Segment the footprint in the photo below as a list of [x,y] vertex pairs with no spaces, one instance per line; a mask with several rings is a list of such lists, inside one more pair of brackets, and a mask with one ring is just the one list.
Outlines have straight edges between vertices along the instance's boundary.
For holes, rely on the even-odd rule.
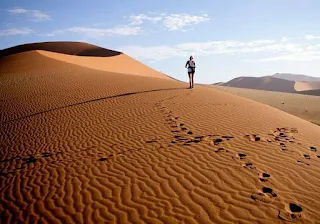
[[289,208],[290,206],[290,211],[294,213],[302,212],[303,209],[299,206],[293,203],[290,203]]
[[253,169],[257,168],[250,162],[247,162],[243,164],[243,167]]
[[238,157],[241,159],[244,159],[246,156],[246,154],[242,153],[238,153]]
[[309,166],[311,165],[300,160],[297,160],[298,163],[300,163],[304,164],[308,166]]
[[254,134],[252,134],[244,136],[249,139],[251,141],[260,141],[261,139],[261,138]]
[[296,214],[290,212],[284,211],[286,212],[280,212],[280,209],[278,212],[278,218],[281,220],[290,222],[294,222],[299,218],[301,218],[301,214],[298,213]]
[[268,177],[269,179],[270,175],[271,174],[265,173],[260,173],[259,176],[261,178],[259,178],[261,182],[266,182],[267,180]]
[[273,190],[272,188],[264,187],[262,189],[255,193],[254,193],[250,196],[254,201],[271,202],[271,199],[277,197],[277,195]]
[[215,139],[214,141],[214,145],[218,145],[219,143],[223,141],[223,140],[219,138],[220,139]]
[[302,155],[305,157],[303,158],[310,159],[310,156],[306,154]]
[[[304,210],[301,207],[293,203],[290,203],[289,206],[289,208],[286,216],[290,219],[292,220],[296,220],[297,218],[301,218],[301,214],[300,213]],[[279,210],[278,217],[279,218],[283,220],[290,221],[285,219],[280,216],[280,211]]]
[[107,160],[107,158],[99,158],[99,161],[103,161]]
[[310,146],[310,150],[314,152],[317,152],[317,148],[313,146]]
[[215,151],[213,152],[219,153],[217,152],[225,151],[225,149],[224,148],[220,148]]
[[264,187],[262,188],[262,192],[272,197],[277,197],[277,195],[273,190],[272,188]]
[[183,131],[186,131],[188,129],[184,127],[180,129]]
[[192,135],[194,133],[192,131],[188,131],[187,134]]

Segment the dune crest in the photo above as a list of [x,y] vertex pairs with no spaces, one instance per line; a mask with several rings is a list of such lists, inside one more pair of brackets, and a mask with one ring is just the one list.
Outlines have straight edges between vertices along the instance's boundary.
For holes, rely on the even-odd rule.
[[34,50],[40,50],[71,55],[83,56],[100,57],[110,57],[122,54],[121,52],[116,51],[107,49],[90,44],[81,42],[59,41],[61,42],[45,42],[25,44],[16,46],[2,50],[0,50],[0,57],[2,57]]

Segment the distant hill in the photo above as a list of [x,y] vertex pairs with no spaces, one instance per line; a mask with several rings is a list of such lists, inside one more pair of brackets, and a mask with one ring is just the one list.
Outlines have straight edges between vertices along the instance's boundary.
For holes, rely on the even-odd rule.
[[320,81],[320,77],[315,77],[303,75],[298,74],[282,73],[277,73],[273,75],[272,76],[272,77],[284,79],[292,81],[304,81],[309,82]]
[[296,82],[283,79],[281,79],[269,76],[264,76],[266,77],[241,77],[235,78],[225,83],[220,83],[217,85],[223,86],[236,87],[241,88],[256,89],[272,91],[285,92],[296,92],[295,88],[294,87],[295,83]]

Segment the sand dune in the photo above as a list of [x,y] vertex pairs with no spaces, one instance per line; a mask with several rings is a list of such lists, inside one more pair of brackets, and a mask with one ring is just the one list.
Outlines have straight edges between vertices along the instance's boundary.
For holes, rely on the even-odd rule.
[[[32,52],[36,52],[46,57],[53,58],[53,59],[94,69],[117,73],[123,73],[142,76],[146,76],[169,79],[167,76],[149,67],[122,53],[102,48],[92,45],[83,43],[71,42],[50,42],[48,43],[39,43],[22,45],[0,51],[0,63],[6,68],[1,70],[4,72],[14,72],[16,67],[20,69],[33,70],[38,68],[33,68],[34,63],[37,67],[42,68],[41,64],[35,62],[40,56]],[[31,58],[26,60],[23,58],[28,57],[28,55],[32,54]],[[19,63],[25,63],[21,69]]]
[[309,95],[320,96],[320,89],[315,89],[315,90],[301,91],[297,93]]
[[318,82],[296,82],[294,86],[295,90],[298,91],[303,91],[318,90],[316,89],[320,90],[320,81],[316,81]]
[[[220,86],[214,86],[210,85],[210,86],[218,89],[224,91],[243,97],[263,103],[272,106],[288,113],[292,114],[301,118],[315,123],[320,124],[320,95],[318,91],[313,94],[308,91],[307,95],[295,93],[288,93],[267,91],[250,89],[230,87]],[[309,96],[311,95],[318,95],[316,96]]]
[[0,57],[2,57],[34,50],[41,50],[46,51],[66,54],[71,55],[83,56],[100,57],[110,57],[119,55],[123,54],[120,52],[111,50],[85,43],[79,42],[70,42],[62,41],[60,42],[46,42],[26,44],[20,45],[5,49],[0,51]]
[[280,79],[285,79],[293,81],[298,81],[296,82],[304,81],[309,82],[320,81],[320,77],[315,77],[304,75],[298,74],[282,73],[278,73],[276,74],[275,74],[271,77],[282,78]]
[[241,77],[233,79],[230,81],[226,83],[222,84],[219,85],[221,86],[225,86],[243,88],[255,89],[272,91],[289,92],[295,92],[294,85],[295,83],[296,82],[267,76],[265,77]]
[[57,60],[46,52],[30,51],[1,58],[6,66],[1,66],[0,79],[1,118],[0,122],[0,201],[1,223],[23,222],[34,223],[196,223],[285,223],[285,220],[300,223],[316,223],[320,218],[320,154],[320,128],[309,122],[266,105],[211,88],[199,86],[191,90],[186,88],[188,84],[168,79],[110,72],[88,68],[90,63],[81,59],[82,67],[61,57]]
[[235,78],[225,83],[217,83],[213,85],[219,86],[223,86],[243,88],[252,89],[264,90],[282,92],[286,92],[291,93],[300,91],[304,91],[320,89],[320,82],[318,81],[309,82],[305,81],[300,81],[298,82],[290,80],[272,77],[270,76],[267,76],[263,77],[241,77]]

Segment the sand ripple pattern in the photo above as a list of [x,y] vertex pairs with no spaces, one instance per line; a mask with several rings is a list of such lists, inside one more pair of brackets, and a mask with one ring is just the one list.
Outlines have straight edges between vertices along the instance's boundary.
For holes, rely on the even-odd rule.
[[[269,107],[215,90],[201,87],[191,90],[187,89],[180,83],[150,78],[148,84],[138,77],[125,79],[117,79],[118,86],[100,82],[102,92],[94,91],[97,86],[85,85],[85,89],[78,91],[80,97],[71,102],[77,94],[72,92],[60,102],[57,92],[51,105],[42,104],[22,110],[12,110],[13,104],[3,117],[0,130],[0,200],[1,223],[177,223],[278,223],[284,220],[308,223],[320,220],[320,160],[319,156],[320,142],[316,136],[320,136],[320,129],[313,125]],[[28,90],[17,95],[20,102],[24,93],[29,102],[43,99],[37,98],[38,92]],[[119,97],[106,97],[121,93],[119,91],[136,93]],[[106,91],[102,87],[111,89],[109,94],[103,95]],[[26,116],[40,111],[45,111],[33,116]],[[129,87],[128,80],[133,82]]]

